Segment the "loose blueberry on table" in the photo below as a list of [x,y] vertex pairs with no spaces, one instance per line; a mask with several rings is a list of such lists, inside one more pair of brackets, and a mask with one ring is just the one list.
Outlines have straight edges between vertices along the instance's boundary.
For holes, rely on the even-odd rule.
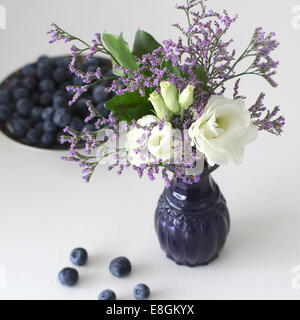
[[86,264],[88,259],[88,254],[86,249],[82,248],[77,248],[73,250],[72,251],[70,255],[70,259],[73,264],[77,266],[82,266]]
[[[87,123],[83,122],[89,113],[86,104],[87,99],[92,101],[103,117],[108,117],[109,112],[103,105],[112,97],[104,91],[105,87],[110,86],[111,82],[107,81],[98,85],[92,90],[88,92],[72,106],[68,108],[68,102],[72,97],[74,93],[66,91],[66,86],[71,85],[80,85],[81,79],[72,75],[68,69],[70,59],[67,57],[50,58],[46,56],[42,56],[34,63],[27,65],[17,72],[6,81],[0,85],[0,129],[16,140],[29,145],[45,148],[60,147],[59,138],[65,126],[70,126],[73,130],[82,131],[85,127],[89,130],[95,130],[94,120]],[[83,71],[93,70],[99,67],[107,73],[111,74],[111,66],[109,62],[100,58],[93,57],[77,67]]]
[[150,290],[148,286],[144,284],[138,284],[134,289],[134,295],[135,299],[140,300],[144,300],[149,298],[150,294]]
[[78,282],[79,276],[78,271],[75,269],[67,267],[61,270],[58,275],[58,279],[61,284],[65,286],[73,286]]
[[109,289],[107,289],[103,291],[99,294],[98,300],[116,300],[117,298],[116,299],[116,294],[111,290]]
[[119,257],[112,260],[109,267],[110,272],[115,276],[119,278],[124,277],[130,274],[132,268],[131,265],[130,261],[125,257]]

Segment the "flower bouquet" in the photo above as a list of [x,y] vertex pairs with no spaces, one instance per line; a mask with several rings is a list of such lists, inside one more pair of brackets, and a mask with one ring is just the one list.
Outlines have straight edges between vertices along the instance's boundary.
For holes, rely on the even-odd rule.
[[[284,125],[284,116],[278,116],[279,106],[268,111],[263,102],[265,94],[261,92],[253,105],[246,107],[245,98],[239,92],[240,78],[247,75],[260,76],[273,87],[278,86],[273,77],[279,64],[270,55],[280,44],[274,39],[275,33],[266,34],[261,28],[256,28],[246,49],[240,55],[230,48],[234,40],[225,39],[232,24],[236,22],[237,16],[232,17],[224,10],[222,14],[206,9],[205,0],[187,0],[185,4],[176,7],[187,16],[187,26],[173,25],[183,34],[177,41],[167,40],[161,44],[145,31],[138,29],[132,51],[122,34],[97,33],[90,44],[68,33],[55,24],[52,25],[50,43],[60,40],[72,42],[70,70],[82,79],[82,85],[66,87],[74,93],[70,106],[93,86],[97,86],[97,92],[103,90],[103,84],[110,81],[110,87],[105,89],[112,97],[104,106],[112,112],[104,118],[90,101],[86,101],[90,114],[85,121],[95,124],[95,131],[85,129],[82,133],[66,127],[60,142],[70,144],[70,155],[64,160],[77,162],[82,169],[85,181],[89,181],[98,164],[107,164],[110,171],[115,167],[120,175],[125,168],[132,167],[141,178],[145,173],[153,181],[156,175],[161,174],[166,184],[166,188],[160,199],[156,212],[155,223],[160,242],[167,255],[179,264],[192,266],[206,264],[216,258],[224,245],[229,229],[229,218],[226,202],[210,173],[219,166],[229,163],[239,164],[243,161],[244,147],[257,138],[258,132],[264,130],[279,136]],[[83,54],[89,60],[98,53],[110,56],[114,67],[112,74],[96,68],[88,73],[77,69],[77,62]],[[232,98],[227,93],[226,84],[234,78]]]

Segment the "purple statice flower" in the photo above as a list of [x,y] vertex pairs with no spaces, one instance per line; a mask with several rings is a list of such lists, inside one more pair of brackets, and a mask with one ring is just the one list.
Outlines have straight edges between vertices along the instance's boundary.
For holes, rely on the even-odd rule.
[[89,88],[88,84],[83,86],[67,86],[66,89],[69,93],[70,91],[74,92],[74,94],[71,101],[70,99],[69,103],[68,101],[69,106],[73,105],[79,98],[80,96],[86,92]]
[[236,80],[234,87],[233,99],[245,99],[246,97],[240,95],[239,92],[239,87],[241,78],[240,78]]
[[57,25],[58,24],[53,23],[52,25],[51,23],[51,29],[47,31],[47,34],[51,35],[51,40],[49,40],[49,44],[53,44],[54,42],[62,40],[66,43],[67,43],[75,39],[76,38],[66,32]]
[[79,142],[81,138],[77,134],[77,132],[69,127],[67,127],[63,129],[63,131],[65,134],[66,135],[61,135],[60,140],[61,144],[68,143],[69,145],[70,156],[75,157],[76,153],[76,149]]
[[[187,5],[177,6],[178,9],[184,11],[188,18],[188,26],[185,28],[176,23],[174,26],[181,31],[186,40],[185,42],[180,36],[177,42],[170,40],[164,42],[164,45],[169,55],[176,55],[180,60],[185,72],[193,80],[198,82],[198,87],[210,94],[215,93],[215,90],[226,77],[229,68],[235,57],[235,51],[229,52],[229,46],[234,40],[230,40],[225,42],[222,39],[232,25],[237,20],[237,16],[231,18],[225,10],[222,15],[211,10],[207,11],[204,1],[188,1]],[[201,8],[200,12],[191,10],[199,4]]]
[[92,45],[89,48],[89,52],[86,57],[86,60],[90,59],[93,56],[98,52],[104,50],[104,46],[102,41],[101,36],[98,32],[97,34],[96,32],[95,37],[92,41]]
[[275,106],[273,110],[267,110],[267,109],[263,102],[265,95],[264,93],[261,93],[254,105],[249,108],[249,111],[254,124],[258,126],[259,130],[264,130],[276,135],[280,135],[281,134],[283,130],[282,129],[285,124],[285,118],[282,116],[278,116],[280,109],[278,106]]
[[169,175],[166,168],[163,168],[162,171],[162,176],[165,182],[165,183],[168,188],[171,187],[171,182],[169,176]]
[[98,114],[99,116],[99,114],[95,108],[91,100],[88,100],[86,103],[86,104],[88,108],[89,113],[87,117],[86,117],[84,121],[87,123],[97,117]]

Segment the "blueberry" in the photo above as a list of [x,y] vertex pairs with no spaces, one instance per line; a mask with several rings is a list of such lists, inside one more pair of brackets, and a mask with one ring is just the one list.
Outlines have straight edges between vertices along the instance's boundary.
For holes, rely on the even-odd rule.
[[[64,145],[61,143],[61,136],[66,134],[65,133],[63,130],[59,130],[56,134],[56,141],[59,142],[60,145]],[[64,142],[65,146],[69,146],[67,145],[69,144],[65,143]]]
[[77,266],[81,266],[86,264],[88,259],[88,255],[87,250],[86,250],[82,248],[77,248],[73,250],[72,251],[70,255],[70,259],[73,264]]
[[16,105],[16,109],[19,114],[24,117],[29,117],[30,114],[33,107],[33,102],[30,100],[26,98],[19,99]]
[[42,80],[45,79],[50,79],[52,76],[52,66],[48,63],[39,63],[38,66],[37,70],[37,74],[38,78]]
[[70,125],[71,128],[77,131],[81,131],[84,128],[85,124],[83,120],[77,117],[74,117],[71,122]]
[[57,96],[58,97],[66,99],[67,97],[66,91],[65,89],[63,90],[60,89],[54,92],[56,93],[53,94],[53,98],[54,100]]
[[54,123],[50,120],[46,120],[43,125],[43,129],[45,133],[46,132],[55,133],[57,130],[57,128]]
[[4,122],[10,120],[10,119],[12,116],[12,112],[10,108],[8,106],[4,105],[0,105],[0,123],[1,121]]
[[57,109],[54,114],[53,119],[53,121],[57,126],[62,128],[66,126],[70,123],[71,119],[71,116],[69,112],[65,109]]
[[[35,104],[40,104],[40,96],[41,96],[39,92],[35,91],[36,92],[33,92],[31,96],[32,100]],[[51,102],[50,100],[49,104],[46,105],[52,104],[51,103]]]
[[34,129],[40,133],[41,135],[43,133],[44,129],[43,130],[44,124],[43,122],[38,122],[34,127]]
[[70,74],[67,69],[62,68],[58,68],[54,71],[53,75],[53,79],[58,83],[62,83],[68,80],[69,80],[70,76]]
[[9,104],[10,102],[10,95],[9,91],[4,89],[5,90],[1,90],[0,93],[0,104]]
[[23,85],[22,84],[22,83],[20,79],[16,78],[14,79],[10,82],[8,86],[10,88],[8,89],[15,90]]
[[51,60],[47,55],[43,55],[41,56],[37,59],[37,63],[40,64],[51,64]]
[[18,137],[24,137],[27,132],[28,131],[30,127],[28,123],[25,119],[17,119],[19,118],[12,120],[13,133]]
[[53,80],[49,79],[45,79],[41,81],[39,85],[41,91],[43,92],[47,92],[54,93],[55,91],[55,84]]
[[73,83],[73,85],[78,86],[82,86],[84,84],[82,78],[78,77],[79,76],[74,76],[72,81]]
[[99,294],[98,299],[99,300],[116,300],[116,295],[112,290],[108,289],[107,289],[103,291]]
[[66,87],[67,86],[70,84],[68,82],[66,85],[65,84],[63,88],[63,83],[61,89],[65,91],[66,92],[66,96],[68,100],[71,100],[73,97],[75,93],[75,91],[73,90],[67,90]]
[[18,88],[13,92],[13,96],[15,101],[25,98],[29,98],[30,94],[28,90],[24,88]]
[[[105,74],[102,67],[101,71],[104,73],[104,77],[107,78],[113,77],[116,75],[113,75],[112,70],[113,69],[109,68],[108,69]],[[113,80],[111,79],[107,79],[105,80],[104,80],[100,83],[105,87],[110,87],[112,83]]]
[[48,106],[51,105],[52,101],[52,97],[51,93],[47,92],[43,93],[40,96],[40,105],[44,106]]
[[94,121],[87,123],[85,126],[85,128],[91,132],[96,131],[97,130],[95,124],[95,122]]
[[91,64],[87,66],[86,71],[87,72],[95,72],[97,70],[98,66],[98,65]]
[[129,260],[125,257],[118,257],[111,261],[109,268],[110,272],[115,276],[121,278],[119,277],[124,277],[130,274],[131,270],[131,264]]
[[27,139],[30,144],[36,145],[40,143],[41,135],[40,131],[39,131],[36,129],[31,129],[27,132],[26,137]]
[[23,86],[27,89],[31,91],[34,91],[37,87],[37,82],[35,78],[31,77],[28,77],[23,80]]
[[72,268],[71,268],[68,267],[61,270],[58,275],[59,282],[63,285],[68,286],[73,286],[78,282],[79,276],[78,271]]
[[112,72],[112,68],[111,64],[107,64],[106,60],[105,62],[102,62],[101,71],[105,76],[106,77],[115,76],[115,74],[114,76]]
[[14,112],[12,116],[12,121],[16,119],[20,119],[20,116],[18,112]]
[[103,102],[99,103],[96,107],[96,109],[102,116],[103,117],[107,119],[111,111],[109,110],[105,107],[105,103]]
[[86,61],[86,65],[88,66],[91,65],[95,65],[100,66],[101,62],[101,59],[98,57],[93,56],[91,57]]
[[83,98],[79,98],[76,102],[75,104],[77,108],[78,107],[82,109],[85,108],[83,109],[87,110],[87,104],[86,106],[87,99]]
[[24,77],[29,77],[36,74],[36,66],[33,64],[29,64],[31,65],[25,65],[27,66],[23,67],[21,71]]
[[106,102],[109,98],[108,94],[105,91],[105,87],[102,85],[98,85],[94,88],[93,93],[93,99],[96,104],[97,104],[101,102]]
[[41,114],[42,116],[43,109],[39,107],[35,107],[31,109],[31,113],[30,115],[32,120],[38,122],[36,121],[40,121],[42,119]]
[[134,289],[134,291],[133,291],[135,299],[140,300],[144,300],[149,298],[150,294],[150,290],[148,286],[144,284],[138,284]]
[[53,116],[54,110],[52,107],[48,107],[44,109],[42,113],[42,119],[46,121],[47,120],[51,120]]
[[114,77],[115,75],[113,73],[111,68],[109,68],[106,72],[102,72],[104,73],[104,77]]
[[53,99],[53,105],[55,109],[60,108],[67,107],[68,105],[67,101],[64,97],[58,96],[54,96]]
[[87,100],[83,98],[78,99],[76,102],[72,108],[71,107],[72,113],[73,113],[78,115],[82,117],[86,115],[88,113],[88,109],[86,104]]
[[54,62],[55,62],[55,66],[58,68],[60,68],[67,69],[70,63],[70,58],[66,57],[59,57],[57,58],[56,58]]
[[48,147],[52,146],[56,144],[56,136],[55,134],[50,132],[47,132],[43,134],[41,140],[42,145]]

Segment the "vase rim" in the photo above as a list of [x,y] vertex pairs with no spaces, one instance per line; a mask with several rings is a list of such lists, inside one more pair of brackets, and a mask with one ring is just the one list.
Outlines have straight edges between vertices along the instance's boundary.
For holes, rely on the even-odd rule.
[[[212,173],[219,168],[219,165],[215,164],[214,166],[209,166],[209,165],[206,160],[205,162],[203,172],[201,173],[201,177],[204,177]],[[174,167],[169,167],[167,168],[170,172],[174,173]]]

